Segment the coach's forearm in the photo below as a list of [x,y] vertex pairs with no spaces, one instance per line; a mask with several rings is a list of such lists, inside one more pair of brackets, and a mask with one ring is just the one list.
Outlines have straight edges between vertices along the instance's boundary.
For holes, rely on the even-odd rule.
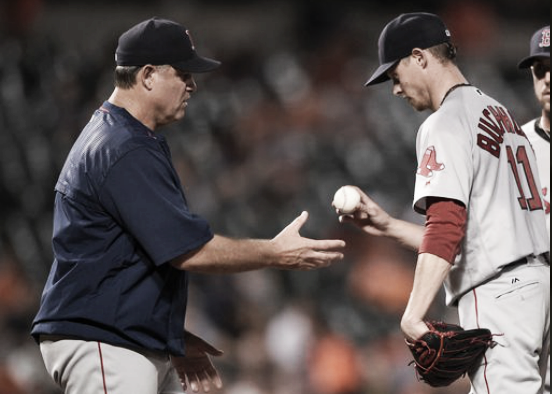
[[344,257],[342,251],[346,245],[343,240],[317,240],[301,237],[300,230],[307,221],[309,216],[307,212],[304,212],[271,240],[256,240],[252,239],[240,240],[217,236],[201,248],[194,252],[180,257],[172,261],[172,265],[179,269],[193,272],[217,274],[237,273],[267,268],[273,268],[285,270],[299,270],[304,271],[327,267]]
[[171,262],[172,265],[179,269],[197,273],[216,274],[227,274],[251,271],[270,267],[275,261],[276,251],[270,240],[237,240],[215,235],[215,237],[200,249],[189,254],[181,256]]
[[391,238],[398,242],[405,247],[415,251],[418,251],[423,239],[425,227],[417,224],[394,218],[393,217],[390,221],[385,233],[387,237]]

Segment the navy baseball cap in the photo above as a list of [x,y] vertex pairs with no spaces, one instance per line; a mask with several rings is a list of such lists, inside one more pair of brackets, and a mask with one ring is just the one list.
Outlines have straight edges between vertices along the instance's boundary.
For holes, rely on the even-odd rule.
[[390,79],[386,73],[404,58],[410,56],[414,48],[426,49],[443,43],[450,42],[451,36],[450,32],[447,28],[442,20],[436,15],[428,13],[407,13],[399,16],[387,24],[380,35],[378,43],[380,65],[365,85],[370,86],[384,82]]
[[539,58],[550,58],[550,26],[545,26],[535,32],[531,39],[530,44],[530,52],[529,56],[525,58],[519,63],[518,67],[521,69],[525,69],[531,67],[534,61]]
[[220,62],[199,56],[197,53],[189,31],[182,25],[170,20],[155,17],[135,25],[120,36],[118,42],[118,46],[116,50],[115,58],[117,66],[141,66],[149,64],[154,65],[169,65],[181,70],[193,73],[200,73],[212,71],[220,66]]

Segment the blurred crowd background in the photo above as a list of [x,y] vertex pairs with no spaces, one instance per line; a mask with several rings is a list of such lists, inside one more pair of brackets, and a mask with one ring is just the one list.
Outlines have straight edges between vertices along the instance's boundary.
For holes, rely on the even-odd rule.
[[[345,262],[315,273],[261,272],[232,276],[193,276],[188,327],[227,352],[216,362],[226,383],[224,394],[467,394],[466,380],[444,390],[430,389],[417,381],[398,326],[411,286],[416,255],[384,240],[371,238],[339,223],[330,205],[334,191],[345,183],[361,186],[394,215],[422,223],[410,212],[416,163],[414,149],[416,130],[427,114],[416,114],[406,103],[392,96],[389,84],[367,89],[362,86],[377,64],[377,38],[383,26],[400,12],[428,11],[440,14],[447,22],[460,49],[460,63],[471,82],[509,106],[521,124],[538,115],[529,74],[517,71],[516,62],[527,54],[529,38],[536,29],[551,22],[549,0],[421,0],[413,1],[239,0],[164,0],[154,1],[0,0],[0,394],[60,394],[46,375],[36,344],[30,339],[29,330],[52,259],[50,244],[54,184],[70,147],[93,112],[111,94],[116,38],[133,24],[155,15],[179,21],[191,30],[200,53],[223,61],[220,71],[196,78],[200,89],[191,101],[186,120],[163,130],[172,147],[174,159],[193,210],[208,219],[217,233],[237,237],[273,237],[304,209],[312,215],[302,234],[318,238],[343,238],[349,243]],[[437,302],[430,314],[434,319],[456,320],[456,313]]]

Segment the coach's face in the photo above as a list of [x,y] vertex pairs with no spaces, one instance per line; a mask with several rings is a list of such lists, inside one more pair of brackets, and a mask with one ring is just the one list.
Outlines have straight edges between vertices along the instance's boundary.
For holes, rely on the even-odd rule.
[[424,111],[431,108],[431,103],[430,96],[427,88],[423,82],[423,67],[420,67],[419,60],[414,54],[412,56],[402,59],[395,68],[391,69],[388,74],[393,84],[393,94],[406,100],[416,111]]
[[531,67],[533,78],[536,97],[544,110],[550,113],[550,58],[543,58],[534,62],[534,63]]
[[151,92],[152,98],[151,102],[153,107],[151,112],[154,114],[156,126],[162,126],[179,120],[184,118],[188,101],[193,93],[197,91],[197,86],[191,73],[176,69],[170,66],[156,66],[152,76],[153,82]]

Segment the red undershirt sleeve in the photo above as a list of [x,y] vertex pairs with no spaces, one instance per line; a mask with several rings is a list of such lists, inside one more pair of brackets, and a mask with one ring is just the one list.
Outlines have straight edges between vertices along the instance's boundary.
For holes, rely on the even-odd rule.
[[454,266],[455,257],[461,252],[461,244],[466,234],[467,210],[463,204],[454,200],[434,199],[428,202],[429,207],[426,212],[426,227],[421,245],[419,249],[419,254],[426,253],[432,254],[442,258]]

